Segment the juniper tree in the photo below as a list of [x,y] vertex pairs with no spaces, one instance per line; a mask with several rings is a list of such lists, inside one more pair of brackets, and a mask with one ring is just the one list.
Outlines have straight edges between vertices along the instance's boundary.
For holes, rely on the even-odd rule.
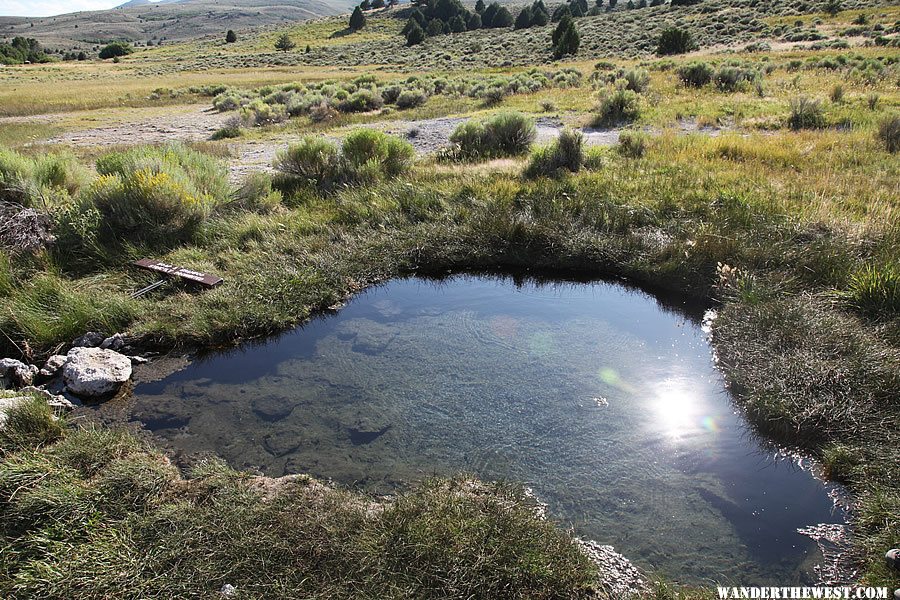
[[349,29],[352,31],[357,31],[363,28],[366,24],[366,20],[361,8],[357,5],[351,15],[349,22]]

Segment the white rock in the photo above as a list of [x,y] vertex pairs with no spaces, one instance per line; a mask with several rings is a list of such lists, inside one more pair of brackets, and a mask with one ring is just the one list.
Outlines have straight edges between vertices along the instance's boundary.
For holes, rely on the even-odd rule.
[[39,372],[43,377],[52,377],[56,375],[66,362],[67,358],[65,355],[52,355],[47,361],[44,366]]
[[50,407],[58,411],[69,411],[74,409],[76,406],[63,396],[53,394],[45,389],[32,386],[21,388],[18,393],[25,393],[34,395],[45,400]]
[[31,385],[35,376],[38,372],[37,367],[23,363],[17,360],[8,358],[0,359],[0,381],[4,382],[4,387],[9,387],[10,384],[14,386],[24,386]]
[[142,365],[148,363],[149,361],[147,358],[139,356],[129,356],[129,358],[134,365]]
[[70,350],[67,356],[67,361],[63,368],[63,378],[68,389],[74,394],[86,397],[97,397],[109,395],[118,391],[122,385],[130,379],[132,372],[132,366],[129,358],[115,351],[108,349],[81,347]]
[[114,335],[104,339],[100,344],[100,348],[113,350],[117,351],[123,348],[125,344],[124,336],[120,333],[113,334]]

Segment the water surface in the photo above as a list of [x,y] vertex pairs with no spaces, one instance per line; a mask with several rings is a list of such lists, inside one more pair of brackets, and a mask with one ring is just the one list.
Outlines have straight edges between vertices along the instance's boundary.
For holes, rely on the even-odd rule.
[[840,521],[824,484],[759,440],[735,411],[698,322],[644,294],[612,283],[515,283],[510,279],[458,277],[437,283],[416,279],[395,281],[357,296],[345,309],[271,341],[202,360],[161,381],[138,386],[130,415],[183,452],[212,451],[239,468],[257,468],[268,474],[305,473],[386,493],[429,475],[466,471],[488,479],[510,479],[527,483],[555,516],[581,535],[613,546],[637,563],[683,581],[787,584],[807,581],[817,557],[815,543],[795,531],[798,527]]

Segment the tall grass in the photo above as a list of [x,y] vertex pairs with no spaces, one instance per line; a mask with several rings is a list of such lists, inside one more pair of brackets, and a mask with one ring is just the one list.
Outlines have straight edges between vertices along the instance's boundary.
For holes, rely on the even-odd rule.
[[584,163],[584,140],[581,132],[568,129],[563,129],[556,140],[548,146],[539,149],[533,153],[525,170],[525,177],[531,177],[546,176],[553,177],[564,171],[577,172],[581,169]]
[[451,143],[455,145],[458,155],[467,159],[514,156],[524,154],[529,150],[536,136],[536,129],[532,120],[522,114],[513,112],[502,112],[482,121],[468,121],[459,125],[450,136]]
[[35,452],[36,443],[0,462],[0,530],[5,540],[0,591],[5,597],[156,598],[213,597],[227,583],[245,597],[400,598],[590,598],[594,592],[595,569],[570,536],[539,516],[534,502],[520,486],[481,483],[467,478],[429,480],[387,503],[326,486],[301,475],[279,480],[246,477],[215,461],[200,462],[186,480],[160,454],[147,449],[128,434],[87,428],[70,431],[63,440]]

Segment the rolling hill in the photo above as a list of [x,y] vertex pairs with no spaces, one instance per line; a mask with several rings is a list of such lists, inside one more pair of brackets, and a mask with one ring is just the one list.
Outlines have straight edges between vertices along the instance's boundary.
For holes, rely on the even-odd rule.
[[37,38],[46,48],[88,49],[102,43],[114,40],[157,43],[161,41],[185,40],[207,35],[265,25],[275,25],[346,12],[356,3],[351,0],[225,0],[165,0],[161,2],[150,2],[146,0],[131,0],[120,7],[108,10],[79,12],[44,18],[0,17],[0,40],[21,36]]

